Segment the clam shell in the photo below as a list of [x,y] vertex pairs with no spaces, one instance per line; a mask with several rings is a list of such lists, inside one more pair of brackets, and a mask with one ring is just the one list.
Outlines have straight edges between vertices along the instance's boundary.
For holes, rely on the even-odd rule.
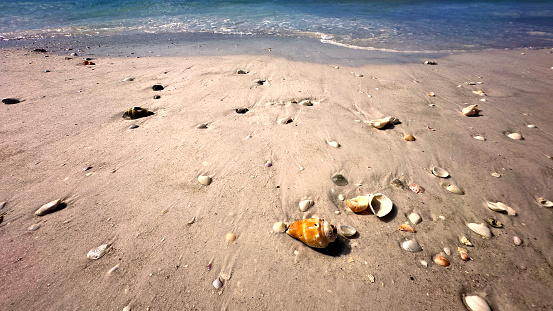
[[506,135],[508,136],[508,137],[515,140],[523,140],[523,138],[521,134],[519,133],[511,133]]
[[477,135],[472,137],[474,138],[481,141],[485,141],[486,139],[486,138],[480,135]]
[[516,211],[512,208],[501,202],[489,202],[488,200],[487,205],[487,207],[493,211],[504,213],[506,213],[511,216],[515,216],[517,215]]
[[372,212],[378,217],[383,217],[390,213],[393,207],[393,203],[386,195],[379,193],[373,195],[371,194],[369,198],[369,206]]
[[436,255],[433,259],[434,262],[439,265],[445,267],[449,266],[450,264],[448,260],[448,259],[443,256],[440,255]]
[[236,239],[236,235],[233,233],[227,233],[225,237],[225,242],[226,240],[227,244],[229,244],[233,243]]
[[492,237],[492,233],[488,226],[483,223],[482,224],[470,223],[466,225],[473,231],[478,234],[487,238],[491,238]]
[[548,207],[553,207],[553,202],[542,197],[541,196],[538,200],[538,202],[541,206]]
[[306,99],[304,100],[303,100],[298,103],[299,105],[308,106],[313,106],[313,104],[310,100]]
[[343,225],[339,226],[340,231],[345,237],[349,237],[353,236],[357,233],[356,229],[350,226],[346,225]]
[[432,171],[433,175],[434,175],[441,178],[445,178],[449,177],[449,173],[444,169],[440,167],[434,166],[432,169]]
[[335,148],[339,148],[340,146],[341,145],[337,142],[335,141],[331,141],[327,143],[329,144],[329,145]]
[[422,247],[419,245],[417,241],[413,240],[407,240],[402,243],[402,248],[407,251],[409,252],[413,252],[414,253],[422,251]]
[[414,141],[416,140],[414,136],[409,134],[406,135],[402,138],[406,141]]
[[42,216],[52,212],[56,211],[59,206],[62,202],[61,198],[57,200],[55,200],[43,205],[39,209],[35,211],[35,215]]
[[478,105],[476,104],[472,105],[471,105],[462,109],[462,113],[466,116],[473,116],[478,114],[479,112]]
[[412,223],[416,225],[422,221],[422,219],[420,215],[416,213],[413,213],[409,214],[408,218],[411,222]]
[[482,298],[478,296],[466,296],[464,300],[465,300],[466,305],[470,311],[491,311],[491,309],[486,301]]
[[211,184],[212,180],[213,179],[209,176],[202,175],[198,177],[198,182],[203,185],[206,186]]
[[346,203],[349,208],[354,212],[361,212],[367,209],[369,205],[369,198],[366,196],[358,196],[358,197],[351,199],[347,200]]
[[212,283],[215,288],[217,289],[221,289],[223,286],[223,284],[221,280],[219,279],[221,278],[218,278]]
[[314,205],[314,201],[312,200],[304,200],[299,203],[299,209],[303,212],[307,211],[310,208]]
[[447,190],[453,193],[460,195],[464,195],[464,191],[458,187],[459,186],[449,184],[444,182],[443,182],[439,184]]
[[286,225],[282,222],[276,222],[273,226],[273,228],[274,232],[283,233],[286,231]]

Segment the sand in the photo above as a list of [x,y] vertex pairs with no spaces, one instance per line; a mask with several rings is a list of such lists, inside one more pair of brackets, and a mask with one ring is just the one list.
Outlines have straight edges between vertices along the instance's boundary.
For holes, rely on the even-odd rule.
[[[82,57],[37,53],[22,49],[3,49],[0,58],[0,96],[20,99],[22,103],[0,106],[0,201],[6,201],[0,232],[0,304],[4,310],[121,310],[128,305],[134,310],[256,310],[278,309],[329,310],[465,310],[464,295],[479,295],[495,310],[552,310],[553,266],[552,210],[536,204],[539,196],[553,200],[553,124],[550,119],[553,93],[553,55],[547,50],[480,51],[433,59],[438,65],[424,65],[425,58],[410,63],[354,66],[301,62],[269,54],[173,57],[93,57],[94,66],[82,66]],[[348,224],[359,232],[352,239],[341,236],[325,250],[313,249],[283,233],[272,232],[275,221],[292,222],[317,215],[338,226]],[[371,193],[385,193],[394,203],[393,212],[385,218],[352,213],[338,195],[348,198]],[[491,216],[505,225],[501,229],[492,228],[493,238],[486,239],[469,230],[466,223],[481,223]],[[43,217],[33,214],[43,204],[62,197],[67,206]],[[135,120],[122,119],[123,112],[136,105],[151,110],[155,115]],[[398,117],[400,124],[379,130],[363,122],[387,116]],[[486,209],[485,201],[502,201],[518,212],[516,217]],[[423,216],[414,233],[397,230],[413,211]],[[114,239],[112,247],[98,260],[87,259],[87,251]],[[462,262],[456,251],[464,235],[475,245],[468,248],[471,261]],[[447,268],[432,263],[433,256],[444,252],[444,246],[452,250]],[[403,241],[415,238],[424,251],[410,254],[400,247]],[[389,184],[396,179],[425,188],[421,194]],[[473,118],[462,115],[460,109],[476,103],[482,112]],[[445,168],[452,176],[444,180],[430,174],[433,166]],[[457,196],[440,186],[440,182],[458,185],[466,194]],[[335,186],[330,177],[340,173],[350,182],[345,186]],[[315,202],[305,213],[297,206],[305,198]],[[210,175],[213,183],[205,187],[197,181],[199,175]],[[525,140],[511,140],[506,134],[520,132]],[[218,291],[212,284],[219,276],[224,286]],[[313,107],[289,102],[310,99]],[[233,232],[237,239],[229,244],[224,238]],[[524,241],[519,247],[513,244],[515,234]],[[42,225],[35,232],[26,229],[37,222]],[[164,85],[163,91],[152,91],[154,83]],[[281,118],[291,118],[291,124],[277,124]],[[406,133],[414,136],[416,141],[404,141]],[[327,144],[332,140],[341,144],[337,149]],[[245,114],[235,113],[237,108],[249,108]],[[197,129],[196,125],[207,122],[207,128]],[[485,142],[472,138],[481,134]],[[472,93],[481,89],[487,96]],[[106,275],[116,264],[120,268]],[[249,72],[237,75],[238,68]]]

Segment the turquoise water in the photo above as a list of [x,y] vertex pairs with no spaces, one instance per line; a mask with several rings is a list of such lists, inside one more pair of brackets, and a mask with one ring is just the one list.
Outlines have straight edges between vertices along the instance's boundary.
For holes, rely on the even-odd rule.
[[90,0],[86,1],[68,0],[0,0],[0,38],[4,40],[62,37],[78,35],[99,36],[144,33],[164,34],[179,33],[210,33],[249,36],[287,36],[315,38],[325,43],[346,46],[351,48],[396,51],[457,51],[495,48],[542,47],[553,47],[553,1],[379,1],[373,0],[329,1],[321,0],[301,1],[279,0],[235,1],[133,0]]

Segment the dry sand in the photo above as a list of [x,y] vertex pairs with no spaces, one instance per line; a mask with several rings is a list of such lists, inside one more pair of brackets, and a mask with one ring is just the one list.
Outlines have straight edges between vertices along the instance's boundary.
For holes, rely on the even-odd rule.
[[[551,310],[553,282],[553,209],[537,205],[538,196],[553,199],[553,111],[553,55],[546,50],[476,52],[439,58],[436,66],[417,63],[353,67],[297,62],[268,55],[249,55],[201,57],[97,58],[94,66],[82,66],[82,59],[6,48],[0,56],[0,96],[22,99],[20,104],[0,106],[0,201],[7,201],[0,229],[0,310],[120,310],[129,305],[135,310],[264,310],[269,309],[338,310],[465,310],[463,295],[474,294],[485,298],[493,310]],[[360,233],[351,240],[341,236],[325,250],[315,250],[283,233],[271,232],[275,221],[291,222],[313,216],[323,217],[335,225],[349,224]],[[339,198],[379,192],[386,194],[395,204],[392,214],[384,218],[352,213]],[[505,225],[502,229],[491,228],[494,236],[486,240],[468,229],[467,222],[480,223],[493,216]],[[443,181],[429,173],[434,165],[447,169],[452,176],[445,181],[463,188],[465,195],[450,194],[438,184]],[[67,207],[42,217],[33,214],[43,203],[66,197]],[[395,115],[402,123],[378,131],[362,121]],[[485,201],[502,201],[517,210],[517,217],[493,212],[484,206]],[[423,216],[415,234],[397,230],[412,211]],[[136,105],[156,112],[151,116],[135,120],[121,119],[123,112]],[[87,252],[115,237],[111,250],[99,260],[87,259]],[[461,262],[456,250],[463,235],[475,245],[468,249],[473,260]],[[448,246],[452,251],[447,269],[433,263],[431,259]],[[414,238],[423,246],[423,252],[409,253],[400,248],[403,241]],[[395,179],[427,189],[421,194],[389,185]],[[460,111],[469,104],[479,104],[480,116],[467,118]],[[330,177],[339,173],[348,178],[348,186],[335,186]],[[299,210],[298,203],[308,197],[316,203],[305,213]],[[196,178],[205,173],[214,179],[209,186],[201,186]],[[301,106],[289,100],[312,99],[314,106]],[[512,140],[505,135],[511,132],[522,133],[524,140]],[[211,283],[221,275],[223,288],[217,291]],[[225,234],[236,233],[235,243],[226,244]],[[166,88],[156,93],[150,87],[158,82]],[[404,142],[403,135],[412,134],[417,141]],[[523,240],[522,246],[512,244],[515,234]],[[37,222],[42,226],[34,232],[26,229]],[[277,124],[285,116],[294,120],[288,124]],[[236,114],[236,108],[249,108],[246,114]],[[341,143],[339,149],[328,145],[329,140]],[[200,122],[209,124],[205,130],[195,128]],[[119,268],[107,277],[106,272],[117,264]],[[485,141],[475,140],[473,135],[484,135]],[[235,74],[239,68],[250,72],[243,75]],[[472,93],[481,89],[487,96]],[[261,86],[254,79],[266,79]],[[472,86],[464,82],[484,82]]]

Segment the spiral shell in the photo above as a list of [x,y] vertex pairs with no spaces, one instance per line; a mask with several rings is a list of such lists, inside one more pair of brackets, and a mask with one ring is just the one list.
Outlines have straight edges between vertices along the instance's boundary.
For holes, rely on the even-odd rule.
[[357,213],[363,211],[367,209],[369,205],[369,198],[365,196],[358,196],[358,197],[351,199],[350,199],[346,201],[347,205],[352,211]]
[[286,232],[291,236],[303,242],[309,246],[315,248],[324,248],[337,239],[337,231],[335,227],[323,219],[315,218],[307,219],[299,220],[291,224]]

